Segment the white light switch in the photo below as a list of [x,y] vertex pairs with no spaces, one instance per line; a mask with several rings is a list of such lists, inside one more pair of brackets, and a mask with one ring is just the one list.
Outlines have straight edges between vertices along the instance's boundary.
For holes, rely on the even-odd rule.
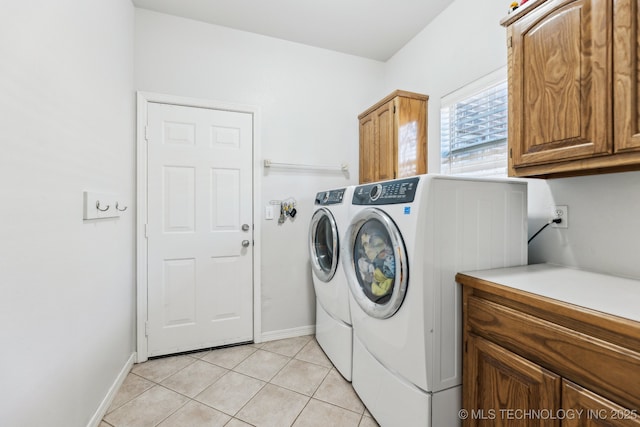
[[273,206],[269,205],[268,205],[266,206],[265,207],[265,219],[268,220],[273,220],[274,218],[274,213]]

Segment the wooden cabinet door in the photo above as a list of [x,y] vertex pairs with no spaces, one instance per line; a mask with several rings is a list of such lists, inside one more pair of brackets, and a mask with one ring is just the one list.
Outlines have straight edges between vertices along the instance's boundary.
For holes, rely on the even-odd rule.
[[619,0],[615,1],[614,18],[613,68],[614,76],[614,144],[616,153],[635,150],[640,150],[640,17],[640,5],[638,0]]
[[375,180],[378,181],[394,179],[396,174],[397,154],[395,131],[395,126],[394,101],[392,100],[382,106],[374,112],[376,124],[375,128],[377,132],[376,143],[375,147],[377,155],[377,163]]
[[562,387],[562,398],[563,406],[566,416],[561,426],[565,427],[640,427],[640,413],[637,411],[630,410],[616,404],[584,388],[566,380],[563,380]]
[[358,116],[360,132],[360,183],[388,180],[427,173],[427,108],[428,96],[415,93],[397,90],[381,100]]
[[510,122],[509,137],[514,166],[552,163],[565,160],[587,158],[612,152],[611,109],[611,68],[612,0],[550,0],[511,25],[508,34],[511,45],[509,117]]
[[394,113],[394,101],[392,100],[373,111],[360,119],[360,183],[364,183],[385,180],[394,179],[396,174],[396,164],[397,160],[396,147]]
[[375,146],[375,137],[376,133],[375,126],[375,114],[370,114],[360,119],[359,128],[359,143],[360,147],[359,170],[359,183],[366,183],[375,181],[376,161],[377,156]]
[[426,145],[427,135],[427,101],[402,97],[398,97],[396,104],[396,139],[397,151],[396,149],[397,163],[396,178],[408,177],[427,173],[427,149]]
[[558,419],[532,419],[522,416],[523,412],[514,411],[547,410],[555,414],[560,407],[561,377],[483,338],[470,334],[467,339],[467,351],[465,355],[463,393],[463,408],[467,410],[469,415],[465,422],[465,427],[478,426],[543,427],[559,427]]

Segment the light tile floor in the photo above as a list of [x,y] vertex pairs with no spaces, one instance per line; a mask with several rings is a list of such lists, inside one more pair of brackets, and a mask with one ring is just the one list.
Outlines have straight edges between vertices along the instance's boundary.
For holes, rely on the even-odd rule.
[[144,427],[148,426],[177,427],[223,426],[232,427],[253,426],[294,427],[363,427],[378,426],[347,381],[337,372],[312,336],[305,336],[257,344],[251,344],[158,359],[135,365],[125,380],[99,427]]

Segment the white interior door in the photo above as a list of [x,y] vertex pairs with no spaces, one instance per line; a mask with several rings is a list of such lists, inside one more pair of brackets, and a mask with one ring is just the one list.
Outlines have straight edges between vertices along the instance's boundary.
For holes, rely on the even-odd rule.
[[252,166],[252,114],[155,103],[149,103],[147,125],[147,251],[148,357],[253,340],[253,281]]

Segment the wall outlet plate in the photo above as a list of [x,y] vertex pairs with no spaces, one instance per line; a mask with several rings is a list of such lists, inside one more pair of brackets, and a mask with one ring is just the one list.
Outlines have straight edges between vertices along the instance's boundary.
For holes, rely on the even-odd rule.
[[552,223],[552,228],[568,228],[568,223],[569,219],[568,212],[568,205],[557,205],[553,207],[552,213],[553,219],[558,218],[562,219],[562,222],[558,224],[556,223]]

